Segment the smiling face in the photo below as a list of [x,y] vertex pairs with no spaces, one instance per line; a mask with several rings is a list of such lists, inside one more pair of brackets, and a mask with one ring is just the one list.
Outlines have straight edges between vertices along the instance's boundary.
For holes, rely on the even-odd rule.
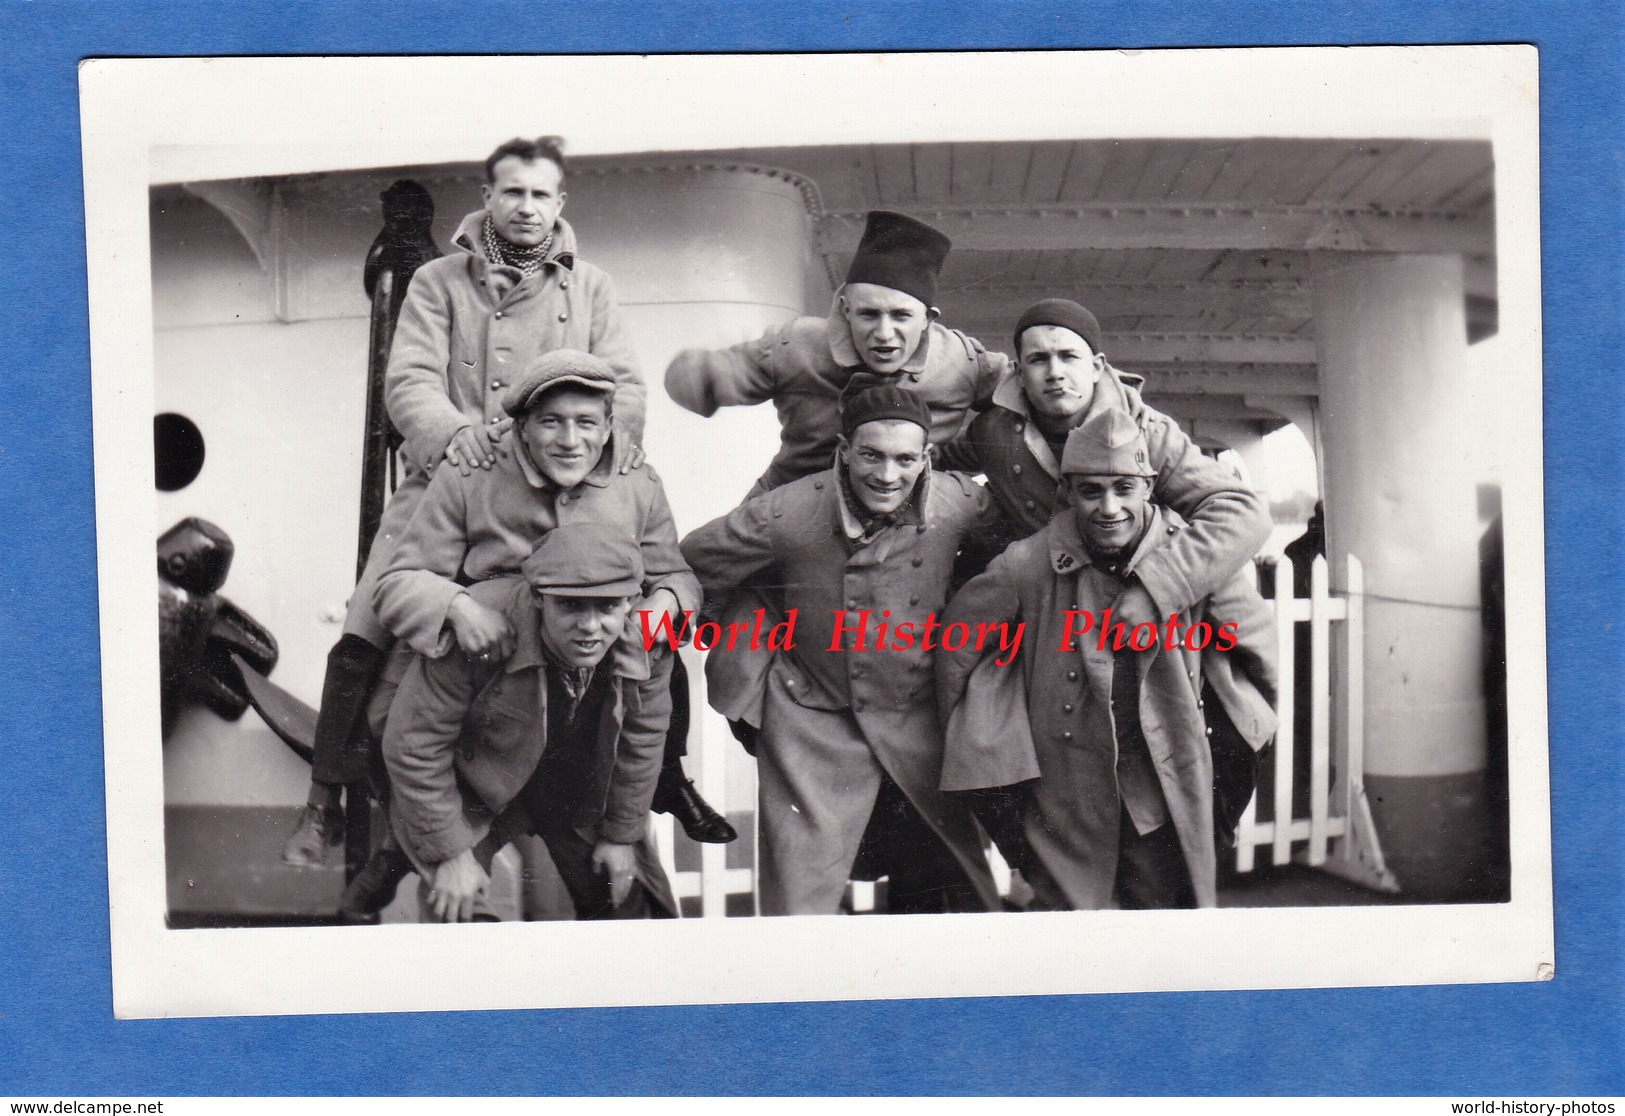
[[546,393],[515,426],[519,439],[534,465],[553,483],[562,489],[574,488],[598,465],[611,430],[608,394],[567,385]]
[[1020,340],[1019,372],[1022,389],[1032,410],[1045,425],[1068,428],[1080,419],[1091,402],[1095,385],[1104,365],[1104,359],[1093,352],[1085,339],[1070,329],[1052,325],[1034,325],[1023,331]]
[[855,348],[866,366],[874,372],[888,374],[900,371],[913,356],[932,318],[927,306],[914,296],[892,288],[866,283],[850,283],[843,288],[840,303]]
[[927,433],[919,424],[904,420],[887,419],[869,422],[857,427],[849,440],[843,436],[838,441],[840,458],[846,468],[853,493],[869,512],[881,515],[891,514],[903,506],[928,463]]
[[564,174],[557,164],[548,159],[525,160],[517,156],[507,156],[496,163],[492,170],[491,181],[482,187],[485,204],[491,215],[496,232],[509,243],[525,248],[539,246],[552,231],[566,200],[562,186]]
[[1137,542],[1150,518],[1152,478],[1137,476],[1109,475],[1074,475],[1068,477],[1077,523],[1085,545],[1094,552],[1120,553]]
[[541,635],[546,646],[561,662],[576,668],[591,667],[600,662],[621,636],[634,602],[630,597],[570,597],[537,592],[532,594],[539,612]]

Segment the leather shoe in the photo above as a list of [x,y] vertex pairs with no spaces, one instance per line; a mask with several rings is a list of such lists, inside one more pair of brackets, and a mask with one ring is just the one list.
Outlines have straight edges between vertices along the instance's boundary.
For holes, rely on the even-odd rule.
[[302,810],[296,827],[283,846],[282,859],[285,863],[303,868],[321,867],[326,862],[328,850],[342,844],[344,837],[345,825],[342,811],[336,808],[320,807],[307,803]]
[[693,841],[704,843],[726,844],[737,839],[737,833],[733,826],[701,797],[691,780],[669,769],[663,769],[651,807],[656,812],[671,814]]
[[411,862],[403,852],[392,848],[379,848],[345,889],[339,905],[339,917],[348,924],[373,924],[379,921],[379,913],[394,900],[399,883],[412,871]]

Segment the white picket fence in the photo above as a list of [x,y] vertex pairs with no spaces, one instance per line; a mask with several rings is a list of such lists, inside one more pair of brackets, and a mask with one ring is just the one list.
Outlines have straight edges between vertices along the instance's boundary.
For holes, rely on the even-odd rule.
[[[1268,845],[1271,864],[1304,863],[1379,890],[1398,890],[1378,843],[1363,785],[1363,572],[1357,557],[1348,556],[1344,595],[1331,595],[1325,557],[1313,560],[1308,598],[1294,598],[1291,562],[1283,558],[1275,565],[1273,605],[1276,618],[1279,678],[1273,776],[1262,780],[1237,827],[1236,870],[1254,871],[1259,847]],[[730,895],[751,895],[754,884],[753,869],[727,866],[728,846],[699,845],[699,870],[676,870],[673,818],[653,814],[656,843],[679,900],[698,897],[702,917],[723,917]],[[693,718],[687,768],[704,795],[718,810],[726,811],[727,751],[739,746],[705,707],[703,674],[697,654],[689,661]],[[1309,625],[1310,785],[1308,817],[1294,817],[1294,711],[1297,698],[1295,632],[1298,624]],[[848,899],[856,912],[874,908],[874,884],[853,882]],[[1008,894],[1012,874],[994,849],[989,852],[996,883]],[[1269,796],[1275,821],[1257,821],[1259,796]],[[750,826],[738,839],[754,846],[755,834]]]

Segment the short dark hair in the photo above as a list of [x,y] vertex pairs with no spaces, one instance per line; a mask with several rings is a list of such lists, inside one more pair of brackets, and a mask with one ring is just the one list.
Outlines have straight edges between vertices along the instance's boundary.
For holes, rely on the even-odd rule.
[[486,183],[494,182],[494,172],[496,164],[506,157],[517,157],[526,163],[544,159],[553,162],[558,168],[562,177],[567,172],[563,151],[564,141],[562,137],[550,135],[532,139],[514,138],[498,146],[485,160]]
[[544,403],[555,395],[565,392],[572,392],[586,396],[598,395],[603,401],[606,421],[613,422],[614,391],[597,392],[576,381],[567,381],[551,385],[533,395],[522,417],[525,421],[541,410]]

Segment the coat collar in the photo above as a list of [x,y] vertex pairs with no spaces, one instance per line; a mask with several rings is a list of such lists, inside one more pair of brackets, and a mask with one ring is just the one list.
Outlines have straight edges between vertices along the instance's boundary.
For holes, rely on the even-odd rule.
[[[1096,564],[1083,542],[1076,520],[1076,509],[1069,505],[1059,510],[1046,529],[1051,569],[1058,574],[1071,574]],[[1178,519],[1153,503],[1149,522],[1140,542],[1122,570],[1125,577],[1132,574],[1145,558],[1180,526]]]
[[[535,465],[515,430],[511,435],[513,439],[512,451],[525,478],[531,487],[549,492],[559,491],[559,487]],[[605,441],[600,458],[596,466],[576,487],[583,484],[598,488],[606,488],[611,482],[615,474],[615,457],[614,436],[612,432]]]
[[[481,242],[481,228],[488,212],[484,209],[465,215],[452,239],[454,245],[487,267],[491,266],[486,259]],[[554,239],[544,265],[553,264],[572,271],[576,263],[577,241],[572,227],[561,217],[556,220],[554,228]]]
[[[1030,405],[1023,389],[1018,366],[1012,361],[1008,370],[996,385],[992,397],[992,404],[1020,416],[1022,440],[1029,453],[1052,478],[1060,480],[1060,464],[1032,414]],[[1137,389],[1144,381],[1142,376],[1117,370],[1108,363],[1104,372],[1097,381],[1089,406],[1079,424],[1110,406],[1118,405],[1133,413],[1128,394],[1129,389]]]
[[[510,674],[529,669],[544,668],[547,661],[540,630],[540,615],[526,582],[518,577],[508,615],[515,629],[515,650],[504,665],[504,672]],[[635,611],[628,619],[628,628],[605,657],[614,678],[641,681],[650,678],[650,653],[643,650]]]
[[[839,367],[867,369],[852,339],[849,325],[839,306],[844,285],[835,292],[827,322],[827,333],[831,355]],[[909,374],[916,382],[925,371],[929,358],[934,332],[945,329],[934,318],[929,323],[915,352],[896,375]]]

